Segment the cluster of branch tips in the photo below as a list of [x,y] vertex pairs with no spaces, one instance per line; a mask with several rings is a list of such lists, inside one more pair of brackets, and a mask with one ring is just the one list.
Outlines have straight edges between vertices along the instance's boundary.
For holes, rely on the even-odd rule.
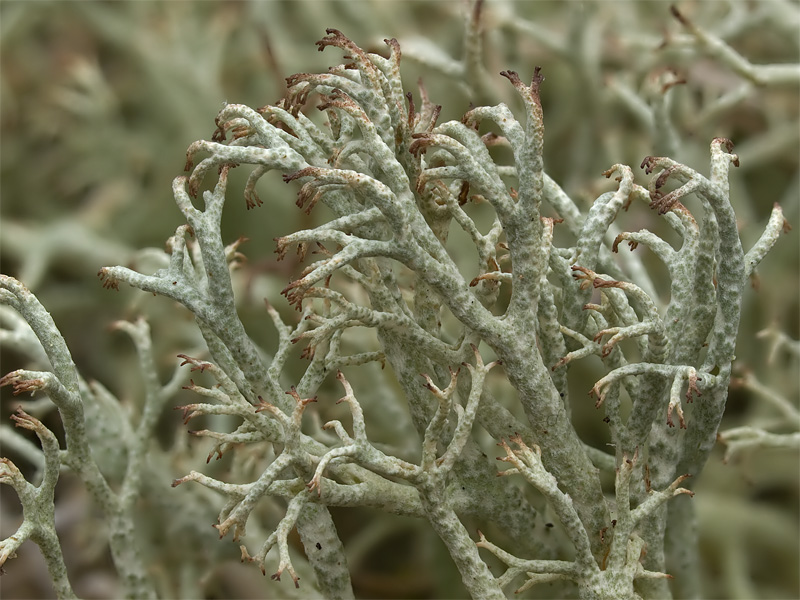
[[[694,494],[680,484],[700,472],[713,444],[725,404],[745,283],[785,225],[777,204],[762,239],[745,255],[729,199],[728,169],[740,164],[729,139],[713,139],[709,177],[666,157],[647,156],[640,166],[652,177],[646,186],[635,183],[632,168],[616,163],[604,175],[617,174],[615,189],[599,196],[585,215],[543,169],[544,120],[540,89],[545,79],[537,66],[528,86],[513,70],[501,73],[515,88],[523,110],[519,117],[505,104],[472,108],[461,120],[439,123],[440,111],[421,86],[419,105],[401,83],[399,42],[387,39],[388,57],[368,53],[332,28],[317,46],[342,49],[348,62],[321,73],[289,76],[284,100],[255,110],[233,103],[220,110],[212,139],[194,142],[187,151],[186,175],[173,181],[174,200],[187,220],[169,241],[163,268],[148,276],[120,266],[100,270],[104,287],[119,289],[120,282],[174,299],[192,312],[208,346],[210,361],[181,354],[182,363],[215,379],[215,386],[186,385],[204,400],[181,407],[185,422],[202,415],[229,415],[239,420],[235,432],[192,431],[215,440],[209,460],[245,444],[271,444],[276,457],[256,480],[243,484],[226,483],[195,470],[173,483],[196,482],[227,498],[215,528],[241,542],[253,510],[269,496],[289,502],[284,517],[254,554],[242,543],[242,557],[267,571],[270,551],[277,547],[279,561],[273,580],[287,572],[299,587],[287,537],[298,528],[320,589],[330,597],[352,595],[341,543],[313,544],[314,539],[338,540],[327,506],[370,506],[427,520],[449,550],[467,589],[474,598],[501,598],[514,579],[524,578],[519,591],[538,583],[568,579],[585,598],[665,597],[669,547],[664,528],[681,526],[665,506],[673,496]],[[248,210],[265,204],[255,187],[267,171],[280,170],[286,183],[300,182],[296,205],[308,212],[322,202],[336,215],[331,222],[276,238],[279,260],[294,245],[302,261],[313,246],[320,255],[282,293],[302,315],[297,325],[286,324],[269,302],[266,308],[280,336],[271,360],[253,344],[237,314],[230,270],[242,260],[237,241],[226,246],[219,231],[230,168],[252,165],[243,194]],[[390,363],[420,440],[419,461],[403,460],[372,440],[356,391],[343,374],[371,362]],[[588,390],[604,410],[615,453],[589,447],[577,434],[569,418],[572,405],[586,400],[568,396],[567,369],[590,355],[601,361],[607,373]],[[18,393],[46,388],[59,406],[81,401],[77,379],[70,375],[67,351],[46,346],[56,373],[13,372],[1,379]],[[572,560],[536,557],[540,545],[530,535],[542,515],[520,492],[515,474],[535,489],[556,514],[572,546]],[[302,419],[312,402],[324,402],[320,387],[333,374],[345,392],[353,433],[337,419],[309,432]],[[682,240],[677,249],[649,230],[620,232],[614,222],[620,210],[650,206]],[[42,340],[50,325],[25,313],[30,294],[8,277],[2,281],[2,300],[24,314]],[[669,271],[670,289],[664,301],[634,250],[647,245]],[[480,535],[476,542],[461,520],[466,513],[490,524],[516,545],[512,554]],[[372,328],[381,349],[344,355],[342,336],[354,327]],[[457,266],[449,232],[458,226],[472,242],[478,257],[468,275]],[[479,448],[475,427],[484,429],[506,453],[499,459],[513,466],[500,479]],[[286,391],[284,369],[294,343],[307,342],[305,374]],[[488,202],[495,214],[485,234],[470,207]],[[495,578],[478,551],[486,548],[509,568]],[[597,469],[617,471],[613,498],[603,494]],[[306,102],[318,94],[325,124],[306,114]],[[2,477],[23,495],[28,493],[6,460]],[[564,228],[575,240],[571,247],[554,245],[555,228]],[[500,396],[511,391],[525,418],[518,419]],[[491,149],[508,146],[514,159],[498,165]],[[203,208],[194,205],[210,172],[218,177],[212,190],[202,192]],[[21,412],[16,424],[41,431]],[[633,252],[616,257],[623,240]],[[689,419],[682,398],[694,404]]]

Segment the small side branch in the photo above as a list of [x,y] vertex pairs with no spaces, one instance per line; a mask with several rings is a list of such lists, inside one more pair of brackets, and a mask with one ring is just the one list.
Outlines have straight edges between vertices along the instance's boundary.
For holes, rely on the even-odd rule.
[[23,523],[14,534],[0,542],[0,573],[7,559],[15,556],[16,551],[24,541],[30,539],[39,546],[46,563],[49,574],[59,598],[76,598],[68,578],[61,548],[56,531],[55,522],[54,489],[58,480],[61,463],[59,444],[54,434],[37,419],[26,413],[20,408],[11,417],[17,427],[33,431],[40,440],[44,461],[43,479],[37,488],[25,480],[18,468],[8,458],[0,458],[0,483],[13,487],[19,498],[23,508]]

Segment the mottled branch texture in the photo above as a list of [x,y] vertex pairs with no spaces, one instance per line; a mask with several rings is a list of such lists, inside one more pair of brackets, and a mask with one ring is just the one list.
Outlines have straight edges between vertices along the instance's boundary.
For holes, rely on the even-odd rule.
[[[472,107],[458,120],[445,120],[424,87],[404,83],[401,46],[395,38],[369,53],[339,30],[329,28],[317,47],[346,61],[322,73],[292,74],[282,100],[258,109],[227,103],[217,115],[213,135],[188,146],[185,172],[171,186],[183,220],[152,271],[109,265],[98,272],[104,288],[130,287],[168,298],[187,310],[205,344],[182,352],[167,384],[160,381],[145,320],[115,325],[134,342],[147,395],[131,415],[123,415],[110,393],[82,379],[53,320],[31,292],[11,276],[0,278],[0,301],[27,322],[50,363],[40,371],[16,370],[0,379],[17,393],[45,393],[61,414],[63,440],[20,408],[13,423],[36,434],[42,445],[35,486],[7,458],[0,463],[0,481],[14,488],[24,509],[24,523],[0,545],[0,565],[28,538],[40,546],[59,597],[74,596],[54,526],[54,486],[64,469],[76,473],[105,519],[114,564],[128,597],[170,595],[153,573],[136,503],[181,505],[171,498],[196,497],[219,512],[216,521],[183,513],[173,543],[206,548],[224,544],[191,532],[198,527],[235,542],[242,558],[297,597],[354,598],[347,544],[341,541],[334,515],[357,506],[416,519],[440,540],[470,597],[483,600],[521,593],[608,600],[699,596],[694,486],[717,440],[731,381],[743,301],[754,271],[787,226],[778,204],[756,244],[743,244],[731,200],[730,172],[741,164],[731,139],[708,139],[706,160],[690,165],[669,156],[647,156],[631,167],[610,159],[595,183],[600,192],[592,203],[572,198],[545,169],[548,73],[538,67],[525,74],[509,70],[481,79],[483,94],[507,94],[508,103]],[[277,257],[296,265],[283,293],[261,305],[259,328],[275,327],[274,346],[266,348],[240,315],[233,271],[243,263],[244,239],[225,239],[221,220],[234,203],[256,222],[270,220],[275,185],[294,189],[299,207],[321,223],[275,238]],[[790,68],[761,71],[728,52],[675,8],[688,39],[730,62],[757,85],[797,78]],[[182,387],[192,400],[179,408],[191,434],[170,451],[156,441],[156,425],[169,399]],[[739,428],[723,435],[730,455],[749,445],[796,445],[798,441],[756,428]],[[576,406],[593,405],[605,445],[585,439],[571,417]],[[375,420],[403,414],[410,424],[400,444],[376,433]],[[103,445],[89,423],[100,410],[119,427]],[[649,229],[622,230],[617,219],[625,211],[650,224]],[[568,374],[588,362],[596,378],[577,387]],[[669,129],[666,110],[644,106],[654,128]],[[118,454],[123,468],[104,467],[103,447]],[[680,82],[664,82],[655,105]],[[186,448],[204,444],[205,463]],[[796,407],[777,403],[796,422]],[[19,441],[27,456],[40,450]],[[469,17],[478,23],[481,2]]]

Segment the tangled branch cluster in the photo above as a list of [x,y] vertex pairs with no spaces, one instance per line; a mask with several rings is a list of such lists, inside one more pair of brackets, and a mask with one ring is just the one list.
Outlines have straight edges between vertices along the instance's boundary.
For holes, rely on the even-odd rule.
[[[272,459],[257,479],[236,484],[193,470],[172,484],[197,483],[225,497],[215,529],[241,543],[241,558],[301,585],[288,537],[297,528],[321,592],[330,597],[353,596],[347,565],[328,507],[366,506],[426,519],[447,548],[474,598],[501,598],[514,579],[523,578],[521,590],[542,582],[570,580],[584,598],[665,597],[670,563],[696,550],[665,541],[664,530],[690,527],[692,503],[669,499],[694,493],[682,485],[700,472],[715,441],[726,400],[745,284],[786,225],[777,204],[761,239],[745,253],[729,198],[728,170],[739,163],[729,139],[713,139],[708,177],[668,157],[647,156],[641,163],[650,183],[636,184],[632,168],[615,163],[603,175],[616,178],[616,188],[599,196],[585,215],[544,169],[543,75],[537,67],[528,85],[513,71],[503,71],[523,106],[520,118],[505,104],[472,108],[459,121],[439,122],[440,112],[420,86],[418,105],[401,84],[399,42],[387,39],[388,57],[366,52],[337,30],[330,30],[317,46],[340,48],[348,62],[323,73],[301,73],[288,78],[284,100],[257,110],[231,103],[220,110],[212,139],[194,142],[187,151],[187,172],[173,182],[174,199],[187,221],[169,240],[163,268],[150,275],[119,266],[100,270],[103,285],[117,290],[121,282],[174,300],[191,311],[208,347],[209,360],[182,354],[182,364],[213,379],[213,385],[188,382],[201,401],[182,407],[185,423],[198,417],[227,416],[237,423],[233,431],[205,429],[191,433],[215,441],[209,460],[249,445],[271,449]],[[114,562],[125,563],[124,519],[142,474],[132,465],[121,491],[112,490],[88,455],[81,404],[89,389],[79,378],[53,323],[32,295],[14,279],[3,277],[0,298],[30,323],[49,356],[54,372],[13,371],[1,380],[19,393],[43,389],[62,411],[68,448],[61,453],[52,434],[37,419],[19,411],[15,423],[38,433],[45,451],[43,484],[35,490],[6,459],[1,480],[15,487],[26,509],[26,522],[15,537],[3,541],[0,565],[28,537],[58,556],[58,544],[32,515],[52,519],[52,488],[61,462],[79,471],[120,525]],[[292,326],[267,302],[280,342],[270,358],[256,345],[238,316],[230,271],[241,261],[240,240],[226,245],[220,228],[230,169],[251,166],[243,194],[248,209],[267,203],[256,190],[260,179],[273,169],[299,185],[297,205],[310,213],[321,202],[335,215],[327,223],[275,239],[280,259],[294,246],[303,261],[312,249],[322,257],[309,264],[282,292],[302,317]],[[345,373],[372,362],[389,364],[420,439],[417,460],[405,459],[370,438],[365,414]],[[590,390],[604,410],[614,454],[588,446],[570,421],[571,403],[566,372],[577,362],[593,355],[606,372]],[[572,549],[556,558],[529,534],[546,519],[513,475],[519,475],[551,507]],[[328,378],[337,378],[351,418],[351,430],[339,420],[309,427],[305,416]],[[621,210],[645,210],[654,210],[680,240],[677,248],[649,230],[619,231],[614,222]],[[254,511],[268,497],[285,499],[286,509],[274,530],[254,546],[246,528]],[[648,246],[669,273],[669,291],[662,295],[634,249]],[[343,336],[358,327],[374,330],[380,349],[346,354]],[[492,524],[515,548],[506,551],[480,534],[477,544],[465,524],[466,516]],[[301,342],[308,362],[304,375],[286,391],[285,370],[293,347]],[[480,449],[478,429],[495,439],[510,467],[499,474]],[[468,270],[449,239],[458,228],[474,245]],[[155,412],[180,378],[164,386],[152,385],[153,399],[144,414]],[[145,596],[154,594],[143,573],[133,572],[130,592]],[[486,549],[508,567],[496,578],[478,550]],[[616,471],[612,497],[605,496],[599,471]],[[152,430],[152,418],[143,418],[134,438],[143,444]],[[321,124],[305,111],[314,97],[327,122]],[[125,324],[147,354],[142,325]],[[492,208],[489,224],[476,216],[480,204]],[[558,245],[560,230],[575,240],[573,245]],[[508,165],[497,159],[499,147],[511,153]],[[268,556],[274,547],[279,554],[276,570]],[[212,189],[201,192],[209,176],[217,176]],[[62,573],[60,594],[72,591]],[[623,241],[633,252],[617,255]]]

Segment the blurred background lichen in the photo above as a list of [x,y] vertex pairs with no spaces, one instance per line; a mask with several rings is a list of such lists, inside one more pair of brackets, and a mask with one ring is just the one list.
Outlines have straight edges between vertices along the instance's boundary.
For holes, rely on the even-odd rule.
[[[705,165],[709,140],[722,135],[734,141],[742,166],[731,174],[732,197],[746,247],[753,244],[777,201],[790,224],[798,226],[800,187],[800,9],[796,2],[681,2],[677,19],[666,2],[520,2],[489,0],[482,6],[460,1],[328,0],[165,2],[33,2],[6,0],[0,4],[0,271],[21,279],[48,308],[65,337],[82,374],[101,383],[125,403],[143,392],[131,343],[107,329],[113,320],[147,314],[163,373],[200,342],[188,315],[166,301],[128,290],[120,294],[105,293],[95,274],[104,264],[147,265],[149,247],[160,247],[182,221],[172,199],[170,182],[182,169],[187,145],[214,132],[214,118],[224,101],[259,106],[279,100],[290,73],[324,71],[334,58],[312,51],[327,27],[340,29],[363,47],[380,51],[383,38],[396,37],[402,46],[405,82],[421,78],[433,103],[444,106],[443,119],[458,119],[473,104],[515,103],[510,86],[497,85],[499,70],[514,69],[526,77],[540,64],[548,82],[541,90],[546,128],[545,164],[549,175],[585,207],[608,185],[600,173],[615,163],[638,164],[645,155],[664,153],[688,164]],[[800,596],[798,525],[800,470],[797,451],[736,448],[720,444],[696,491],[707,597],[780,598]],[[745,306],[737,351],[737,384],[730,393],[723,430],[759,425],[778,434],[797,433],[798,425],[779,418],[781,405],[797,409],[800,354],[800,251],[795,234],[779,243],[760,267]],[[350,561],[356,593],[362,597],[457,597],[463,595],[458,575],[428,530],[404,519],[376,513],[332,510]],[[275,261],[273,238],[325,218],[318,211],[312,218],[294,206],[295,192],[275,176],[255,213],[231,201],[223,223],[224,239],[249,238],[241,248],[250,260],[239,270],[240,311],[245,322],[264,322],[262,297],[285,286],[292,265]],[[116,589],[106,550],[81,490],[62,480],[58,488],[59,526],[77,593],[87,597],[113,597]],[[195,587],[206,597],[266,597],[272,589],[254,569],[239,565],[234,544]],[[0,579],[2,597],[35,598],[53,595],[31,543]],[[165,450],[182,443],[179,414],[170,411],[162,417],[158,435]],[[17,499],[2,488],[1,538],[8,536],[20,520]],[[217,546],[213,506],[200,516],[209,543]],[[3,388],[0,418],[5,424],[19,401]],[[24,366],[20,357],[2,350],[2,373]],[[185,542],[174,538],[162,550],[166,564]],[[592,403],[587,401],[585,427],[596,426]],[[243,173],[231,172],[231,185],[243,186]],[[165,570],[155,576],[170,580],[180,576]],[[655,221],[645,224],[668,236]]]

